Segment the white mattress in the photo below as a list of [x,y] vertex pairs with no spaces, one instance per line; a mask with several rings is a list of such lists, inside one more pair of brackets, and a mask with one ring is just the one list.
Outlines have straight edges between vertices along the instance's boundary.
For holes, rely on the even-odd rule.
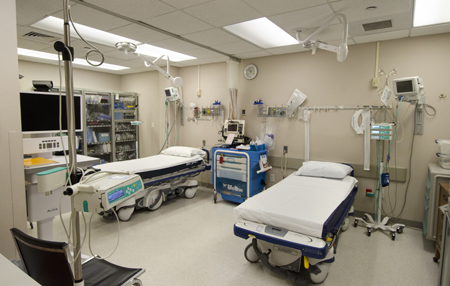
[[332,179],[302,176],[298,176],[292,174],[277,184],[249,199],[234,209],[235,216],[240,221],[250,221],[269,225],[320,238],[322,235],[323,225],[333,212],[348,196],[357,182],[354,177],[348,176],[341,180],[337,179]]
[[167,155],[160,154],[153,156],[132,160],[109,163],[105,164],[97,165],[94,168],[98,170],[105,171],[124,171],[133,173],[138,173],[152,171],[161,169],[168,168],[192,162],[196,162],[203,159],[198,155],[191,157],[182,157]]

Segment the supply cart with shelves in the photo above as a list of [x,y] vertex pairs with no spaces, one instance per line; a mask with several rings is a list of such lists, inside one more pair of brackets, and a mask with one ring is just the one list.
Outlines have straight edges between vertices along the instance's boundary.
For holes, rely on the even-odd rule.
[[241,150],[226,148],[212,148],[212,155],[213,160],[212,169],[212,179],[214,187],[214,202],[217,203],[217,194],[220,194],[222,199],[238,203],[242,203],[248,198],[260,193],[264,188],[266,184],[265,171],[261,172],[260,161],[262,156],[267,156],[267,150],[253,151]]
[[139,125],[137,125],[138,119],[138,94],[134,93],[114,93],[114,110],[113,108],[114,116],[114,139],[115,161],[123,161],[138,158]]

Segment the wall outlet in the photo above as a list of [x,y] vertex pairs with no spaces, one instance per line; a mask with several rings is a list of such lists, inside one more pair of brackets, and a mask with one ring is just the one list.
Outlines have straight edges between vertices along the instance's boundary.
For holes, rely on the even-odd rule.
[[270,174],[270,181],[273,182],[275,181],[275,174]]
[[202,147],[205,147],[206,145],[206,140],[202,140]]
[[379,85],[379,78],[377,77],[375,78],[373,78],[372,81],[372,87],[378,87]]
[[288,153],[288,146],[284,146],[283,149],[283,155]]
[[197,92],[197,96],[200,97],[201,95],[201,89],[198,89]]

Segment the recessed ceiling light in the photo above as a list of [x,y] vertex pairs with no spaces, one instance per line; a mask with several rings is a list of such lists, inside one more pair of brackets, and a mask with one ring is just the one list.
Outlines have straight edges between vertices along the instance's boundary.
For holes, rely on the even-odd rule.
[[258,46],[264,48],[271,48],[284,46],[298,44],[297,40],[264,16],[263,18],[256,19],[244,22],[222,27],[232,33],[248,41],[253,43]]
[[[54,61],[58,61],[58,55],[56,54],[42,52],[33,50],[18,48],[17,51],[18,51],[18,55],[37,58],[45,59]],[[111,70],[120,70],[129,69],[129,67],[127,67],[116,65],[104,63],[100,66],[95,67],[99,68]],[[85,61],[87,60],[83,59],[75,58],[73,62],[74,65],[76,65],[91,66]],[[94,61],[90,60],[94,64],[98,64],[99,62]]]
[[141,44],[143,45],[138,45],[137,48],[136,53],[146,55],[157,58],[158,57],[162,55],[167,55],[171,61],[177,62],[182,61],[194,59],[196,59],[197,58],[191,56],[176,52],[158,47],[152,45],[146,44]]
[[370,12],[373,11],[377,10],[377,7],[375,6],[370,6],[365,9],[365,10]]
[[[142,43],[138,41],[93,28],[80,24],[75,23],[75,26],[79,33],[88,41],[115,48],[116,43],[121,42],[130,42],[137,45]],[[156,58],[162,55],[169,55],[170,60],[175,62],[197,58],[190,56],[169,50],[145,44],[141,46],[149,46],[153,48],[145,47],[140,53],[151,56]],[[62,19],[50,16],[31,25],[33,27],[59,34],[64,34],[63,28],[64,22]],[[79,38],[76,32],[71,25],[71,37]]]
[[450,1],[446,0],[415,0],[414,10],[414,14],[413,27],[417,27],[431,25],[446,23],[450,22]]
[[[75,23],[76,28],[81,35],[88,41],[90,41],[107,46],[114,47],[115,44],[122,41],[127,42],[132,42],[136,44],[140,42],[120,36],[93,28],[80,24]],[[51,16],[49,16],[31,25],[33,27],[59,34],[64,34],[64,22],[62,19]],[[75,31],[71,25],[71,37],[79,38]]]

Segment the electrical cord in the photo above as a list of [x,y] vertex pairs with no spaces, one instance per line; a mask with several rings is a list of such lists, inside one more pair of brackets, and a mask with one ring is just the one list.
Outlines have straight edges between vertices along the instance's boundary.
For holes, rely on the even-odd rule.
[[[69,19],[76,33],[80,38],[80,39],[92,48],[93,49],[89,49],[85,56],[85,58],[89,65],[96,67],[101,66],[104,62],[105,58],[103,53],[96,47],[92,44],[85,40],[77,30],[75,25],[72,19],[70,7],[70,4],[68,7],[68,12]],[[101,58],[101,60],[99,64],[94,64],[91,62],[90,62],[88,58],[89,56],[92,52],[95,52],[100,54]]]
[[92,213],[89,223],[89,231],[88,244],[90,252],[91,255],[97,259],[103,260],[108,258],[114,254],[118,247],[120,238],[120,223],[119,218],[114,208],[115,207],[111,208],[111,209],[115,215],[115,216],[117,220],[117,240],[115,248],[112,253],[105,257],[101,257],[93,253],[91,243],[91,222],[94,215],[97,211],[96,209],[95,212]]

